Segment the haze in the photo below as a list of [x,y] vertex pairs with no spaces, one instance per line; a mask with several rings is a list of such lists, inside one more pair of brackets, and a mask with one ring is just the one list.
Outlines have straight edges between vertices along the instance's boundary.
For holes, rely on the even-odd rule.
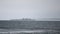
[[60,0],[0,0],[0,20],[4,20],[15,19],[28,18],[36,19],[45,18],[60,18]]

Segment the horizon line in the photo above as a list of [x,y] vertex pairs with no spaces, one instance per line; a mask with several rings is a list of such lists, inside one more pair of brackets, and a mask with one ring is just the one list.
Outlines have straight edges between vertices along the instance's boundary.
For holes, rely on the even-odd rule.
[[[40,21],[60,21],[60,18],[41,18],[37,19],[33,19],[35,20]],[[3,20],[3,21],[6,20],[15,20],[13,19],[0,19],[0,21]],[[22,19],[23,19],[23,18],[22,17]],[[27,19],[28,19],[28,18],[27,17]],[[30,18],[29,17],[29,19],[30,19]],[[31,17],[31,19],[32,19],[32,18]],[[18,19],[17,18],[17,20],[18,20]]]

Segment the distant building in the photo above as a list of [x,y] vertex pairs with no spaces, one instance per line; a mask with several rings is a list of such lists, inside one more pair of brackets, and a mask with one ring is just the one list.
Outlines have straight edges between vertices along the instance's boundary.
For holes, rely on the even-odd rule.
[[35,21],[35,19],[25,18],[21,18],[23,19],[13,19],[10,21]]

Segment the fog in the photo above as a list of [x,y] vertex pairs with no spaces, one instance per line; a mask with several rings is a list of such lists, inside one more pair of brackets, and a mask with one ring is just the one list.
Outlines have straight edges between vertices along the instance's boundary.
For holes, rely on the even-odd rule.
[[28,18],[36,19],[45,18],[60,18],[60,0],[0,0],[0,20],[4,20],[15,19]]

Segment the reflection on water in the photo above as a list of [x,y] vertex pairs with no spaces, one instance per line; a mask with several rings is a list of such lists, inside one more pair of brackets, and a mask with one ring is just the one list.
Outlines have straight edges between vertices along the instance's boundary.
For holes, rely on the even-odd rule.
[[52,30],[32,30],[20,31],[11,31],[11,30],[7,32],[0,32],[0,34],[60,34],[60,31]]

